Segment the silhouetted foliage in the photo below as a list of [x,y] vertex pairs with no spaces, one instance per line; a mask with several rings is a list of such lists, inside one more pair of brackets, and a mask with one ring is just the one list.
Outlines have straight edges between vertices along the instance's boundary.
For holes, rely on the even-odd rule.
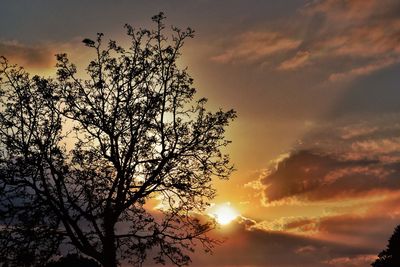
[[80,256],[77,254],[68,254],[68,255],[56,261],[53,261],[45,265],[45,267],[100,267],[100,266],[97,262],[92,259],[85,258]]
[[398,225],[395,229],[393,234],[390,238],[386,249],[379,253],[378,258],[375,262],[371,264],[374,267],[396,267],[400,266],[400,225]]
[[[71,247],[108,267],[116,267],[121,260],[128,260],[134,265],[141,265],[150,251],[155,262],[162,263],[169,261],[178,266],[190,263],[188,252],[192,252],[196,244],[202,244],[207,252],[216,244],[206,233],[215,226],[213,221],[199,216],[215,193],[211,185],[212,176],[227,178],[232,170],[228,156],[220,152],[229,143],[224,136],[224,129],[235,116],[234,110],[209,112],[205,108],[206,99],[194,100],[196,90],[192,86],[193,81],[185,69],[179,68],[176,63],[185,40],[193,36],[193,30],[172,28],[169,40],[165,35],[164,17],[161,13],[153,18],[156,30],[135,29],[126,24],[130,45],[124,49],[114,41],[103,44],[103,35],[99,33],[96,40],[84,39],[84,44],[95,52],[95,56],[86,69],[86,75],[79,75],[76,66],[70,63],[65,53],[57,56],[57,78],[30,77],[23,69],[10,64],[4,57],[1,61],[0,115],[0,259],[11,266],[42,266],[64,246]],[[157,211],[150,207],[149,199],[161,199],[163,208]]]

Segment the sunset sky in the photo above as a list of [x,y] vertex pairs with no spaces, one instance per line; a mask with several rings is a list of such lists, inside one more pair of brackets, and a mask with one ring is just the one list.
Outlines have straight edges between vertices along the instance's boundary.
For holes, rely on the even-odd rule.
[[218,196],[212,201],[216,208],[220,205],[233,209],[239,216],[229,224],[223,225],[214,234],[227,239],[211,256],[200,253],[193,256],[193,266],[247,266],[283,267],[296,266],[319,267],[355,267],[368,266],[385,246],[395,226],[400,222],[400,2],[396,0],[193,0],[186,1],[172,0],[135,1],[77,0],[5,0],[0,2],[0,54],[34,73],[50,76],[55,74],[55,53],[66,52],[82,71],[92,53],[80,43],[84,37],[95,38],[97,32],[103,32],[105,37],[125,43],[123,25],[127,23],[137,27],[152,27],[151,17],[162,10],[167,17],[167,24],[184,28],[191,26],[196,32],[196,36],[185,44],[180,64],[187,67],[195,82],[199,97],[209,97],[209,109],[234,108],[238,113],[238,117],[227,130],[227,138],[233,142],[227,149],[237,169],[228,181],[215,181]]

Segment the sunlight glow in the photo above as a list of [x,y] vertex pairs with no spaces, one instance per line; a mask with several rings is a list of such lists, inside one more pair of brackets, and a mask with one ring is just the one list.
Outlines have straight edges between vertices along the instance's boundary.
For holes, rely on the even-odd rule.
[[226,225],[233,221],[234,220],[239,216],[239,214],[236,210],[231,207],[230,203],[227,203],[223,204],[217,205],[213,207],[211,213],[210,211],[210,216],[214,217],[219,224],[222,225]]

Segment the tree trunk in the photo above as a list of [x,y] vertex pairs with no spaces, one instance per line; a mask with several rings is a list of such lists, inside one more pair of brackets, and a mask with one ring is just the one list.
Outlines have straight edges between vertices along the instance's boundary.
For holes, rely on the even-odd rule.
[[105,249],[104,254],[104,256],[102,264],[103,264],[103,267],[116,267],[118,266],[117,263],[115,250],[113,251],[108,250],[107,252]]
[[117,262],[116,253],[116,248],[115,241],[114,237],[115,237],[114,227],[114,223],[106,221],[104,225],[105,235],[104,241],[103,244],[103,259],[102,263],[104,267],[116,267],[118,266]]

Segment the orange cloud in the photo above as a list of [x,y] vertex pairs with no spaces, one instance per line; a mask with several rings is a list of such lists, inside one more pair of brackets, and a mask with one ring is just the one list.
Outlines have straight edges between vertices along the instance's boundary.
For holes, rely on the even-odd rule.
[[267,220],[255,223],[255,224],[248,228],[251,229],[257,229],[267,231],[273,231],[289,233],[293,234],[308,235],[315,234],[318,228],[319,218],[317,217],[279,217],[281,218],[271,220]]
[[342,129],[341,138],[344,139],[350,139],[357,138],[370,135],[378,131],[378,127],[377,126],[359,125],[350,125],[352,126],[347,126]]
[[[370,74],[381,69],[391,66],[400,62],[400,48],[399,44],[400,28],[400,19],[396,11],[400,9],[400,4],[394,0],[322,0],[313,2],[302,9],[300,13],[303,17],[295,18],[299,20],[303,19],[308,20],[319,19],[318,25],[309,25],[309,35],[303,37],[301,44],[293,49],[299,49],[294,57],[287,57],[283,61],[278,58],[277,70],[293,70],[301,68],[306,65],[320,66],[320,68],[327,72],[327,79],[332,82],[347,81]],[[298,33],[305,30],[300,28],[293,31]]]
[[392,138],[372,139],[360,141],[357,141],[352,144],[352,149],[357,152],[361,152],[365,153],[378,155],[379,154],[387,154],[400,151],[400,137],[390,137]]
[[366,266],[369,266],[377,257],[376,255],[372,254],[366,255],[359,255],[355,257],[341,257],[328,260],[323,263],[325,263],[331,266],[344,267]]
[[367,65],[348,70],[344,72],[336,73],[334,73],[329,76],[329,80],[334,82],[339,81],[346,81],[355,78],[355,77],[364,76],[379,70],[390,66],[396,63],[400,62],[400,56],[399,54],[399,58],[393,59],[395,58],[389,58],[384,60],[380,60],[376,62],[373,62]]
[[6,57],[11,63],[15,63],[24,67],[42,68],[53,67],[55,64],[55,53],[53,49],[48,46],[44,45],[39,46],[39,45],[32,46],[21,44],[17,42],[5,41],[0,41],[0,55]]
[[310,57],[310,53],[307,51],[299,51],[294,57],[282,62],[278,67],[278,70],[291,70],[299,68],[304,66],[307,64]]
[[287,37],[275,32],[248,32],[243,34],[242,34],[233,41],[233,44],[222,53],[211,58],[211,60],[221,63],[246,62],[252,62],[252,61],[265,59],[266,57],[276,53],[292,50],[296,48],[300,45],[301,41],[299,40]]
[[376,56],[387,55],[393,52],[397,54],[400,52],[400,48],[398,45],[400,29],[400,19],[394,19],[388,22],[384,21],[377,24],[355,27],[344,31],[333,37],[316,44],[321,48],[330,49],[337,55],[358,57],[365,58]]
[[321,33],[310,43],[308,48],[312,53],[317,55],[318,63],[335,61],[339,58],[343,63],[337,71],[333,71],[328,77],[329,81],[333,82],[342,81],[347,81],[358,77],[367,75],[400,62],[400,48],[399,44],[400,28],[400,19],[397,14],[396,10],[400,8],[398,1],[390,0],[323,0],[310,5],[303,9],[303,14],[310,17],[317,16],[323,16],[324,22],[321,28]]
[[[309,65],[313,71],[318,71],[318,75],[331,82],[348,81],[371,74],[384,68],[400,63],[400,48],[399,44],[400,28],[400,19],[398,12],[400,5],[397,0],[322,0],[313,1],[304,7],[291,22],[291,27],[283,23],[277,23],[274,32],[268,31],[249,31],[233,38],[227,38],[221,52],[210,58],[215,62],[224,63],[248,63],[260,62],[270,66],[274,69],[281,71],[297,70]],[[319,21],[313,24],[309,21]]]

